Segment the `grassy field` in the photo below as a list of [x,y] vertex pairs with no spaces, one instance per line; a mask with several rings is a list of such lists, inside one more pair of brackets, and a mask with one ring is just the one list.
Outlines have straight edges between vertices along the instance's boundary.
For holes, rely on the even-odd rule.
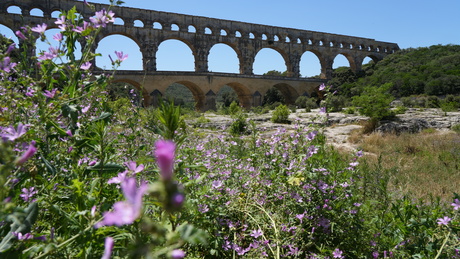
[[366,158],[367,163],[372,166],[377,166],[379,163],[389,173],[389,189],[402,195],[410,194],[417,198],[427,199],[432,196],[439,197],[444,201],[451,201],[452,193],[460,191],[460,134],[450,131],[438,131],[433,129],[429,129],[417,134],[407,134],[397,135],[374,133],[364,136],[358,131],[353,133],[349,139],[360,146],[363,151],[367,153]]

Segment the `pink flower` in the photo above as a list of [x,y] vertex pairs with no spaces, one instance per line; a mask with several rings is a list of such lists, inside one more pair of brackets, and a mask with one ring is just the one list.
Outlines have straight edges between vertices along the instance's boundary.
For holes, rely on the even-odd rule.
[[342,254],[344,253],[339,249],[338,248],[334,250],[333,254],[333,258],[344,258]]
[[323,91],[327,88],[326,87],[324,83],[319,86],[319,91]]
[[57,90],[57,88],[55,88],[51,91],[47,90],[46,89],[43,94],[46,98],[47,97],[51,99],[54,98],[55,94]]
[[121,62],[127,59],[128,57],[128,55],[126,54],[124,55],[122,51],[118,52],[119,51],[115,51],[116,57],[117,55],[117,59],[120,63]]
[[59,25],[58,27],[63,31],[67,30],[66,29],[66,17],[64,16],[60,16],[55,22],[55,24]]
[[16,164],[18,165],[22,165],[24,163],[36,153],[37,149],[34,145],[34,143],[31,143],[28,148],[23,154],[17,161]]
[[43,23],[42,25],[38,25],[35,27],[31,28],[31,30],[40,34],[44,34],[44,32],[45,32],[47,28],[47,24]]
[[114,239],[111,237],[106,237],[105,242],[105,247],[103,257],[102,255],[101,259],[110,259],[112,252],[114,244]]
[[86,62],[84,63],[79,67],[83,70],[88,70],[90,68],[92,64],[90,62]]
[[135,161],[131,161],[129,162],[125,162],[125,164],[128,168],[128,170],[134,173],[135,174],[136,174],[144,170],[144,168],[145,168],[143,164],[142,164],[138,166],[137,165]]
[[447,226],[448,224],[452,219],[446,216],[443,218],[441,218],[437,219],[438,226],[439,225],[445,225]]
[[56,33],[58,34],[53,35],[53,39],[59,42],[61,42],[63,39],[63,35],[60,33]]
[[251,236],[255,238],[259,238],[258,237],[263,235],[263,231],[259,229],[257,230],[253,230],[250,235]]
[[115,21],[114,17],[114,13],[111,11],[108,12],[104,9],[100,11],[95,13],[95,17],[91,17],[89,18],[95,28],[104,27],[106,27],[106,24],[111,23],[112,23]]
[[24,34],[20,31],[19,30],[15,32],[15,35],[22,39],[22,40],[26,40],[27,39]]
[[104,213],[104,217],[102,221],[96,224],[96,228],[103,226],[108,226],[113,225],[120,226],[128,224],[132,224],[140,215],[142,207],[142,198],[148,187],[146,183],[142,183],[138,188],[137,186],[135,178],[126,178],[121,184],[121,188],[126,199],[125,201],[120,201],[115,203],[113,211]]
[[460,203],[459,199],[455,199],[454,201],[455,202],[450,205],[454,207],[454,210],[459,210],[460,207]]
[[11,141],[13,141],[19,138],[27,132],[26,127],[26,126],[21,123],[19,123],[16,129],[13,127],[9,127],[3,130],[4,132],[4,133],[0,135],[3,139]]
[[155,152],[155,156],[160,169],[160,174],[163,180],[167,181],[171,179],[173,174],[173,170],[175,153],[175,145],[172,141],[168,140],[158,140],[155,144],[156,149]]
[[171,258],[174,259],[181,259],[185,257],[185,252],[179,249],[176,249],[172,251],[171,254]]

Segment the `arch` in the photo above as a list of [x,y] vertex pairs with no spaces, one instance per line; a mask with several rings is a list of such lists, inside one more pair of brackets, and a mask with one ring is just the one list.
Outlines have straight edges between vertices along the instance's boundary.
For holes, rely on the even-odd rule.
[[206,27],[205,30],[205,34],[212,35],[213,33],[212,29],[208,27]]
[[276,42],[280,41],[280,37],[279,39],[278,35],[274,35],[273,40]]
[[188,32],[191,33],[196,33],[196,27],[192,25],[189,25],[188,28]]
[[193,95],[194,98],[196,103],[195,108],[200,110],[204,108],[205,95],[203,91],[201,90],[199,86],[192,82],[188,81],[176,81],[178,82],[174,82],[182,85],[188,88]]
[[233,88],[227,85],[223,85],[217,93],[216,96],[216,105],[217,109],[229,107],[231,103],[235,101],[239,104],[240,104],[240,100],[237,93],[236,92]]
[[252,96],[250,90],[244,85],[240,83],[236,82],[230,82],[225,85],[224,85],[220,88],[219,92],[224,88],[222,87],[227,86],[231,88],[237,94],[239,102],[239,104],[245,108],[250,108],[251,106],[251,102]]
[[261,75],[269,71],[274,70],[282,72],[289,71],[286,60],[288,58],[282,55],[280,51],[274,48],[270,48],[266,47],[268,48],[263,48],[258,51],[256,55],[254,60],[253,67],[254,74]]
[[267,40],[268,38],[266,34],[265,33],[261,35],[261,39],[263,40]]
[[123,19],[119,17],[116,17],[115,20],[114,25],[124,25],[125,23]]
[[134,22],[134,27],[139,27],[143,28],[145,25],[143,21],[138,19],[137,18]]
[[344,54],[339,54],[335,56],[333,60],[333,64],[332,68],[335,69],[339,68],[340,67],[349,67],[353,70],[355,70],[354,62],[352,58]]
[[183,107],[184,108],[194,109],[195,107],[196,102],[196,98],[190,89],[186,86],[182,84],[178,83],[173,83],[167,87],[164,94],[164,98],[167,100],[173,100],[175,104],[175,105],[179,105]]
[[153,28],[156,29],[162,30],[163,28],[163,24],[157,21],[153,23]]
[[30,10],[30,15],[33,16],[40,17],[44,17],[44,13],[43,10],[42,10],[39,8],[34,8]]
[[291,41],[291,38],[288,36],[285,37],[285,42],[288,43],[292,42]]
[[[114,60],[118,58],[114,52],[116,51],[123,51],[123,54],[128,55],[128,58],[122,62],[118,69],[119,70],[143,70],[142,58],[142,54],[140,50],[139,44],[133,39],[125,35],[114,33],[116,34],[110,34],[98,41],[96,52],[102,55],[96,57],[96,65],[101,68],[108,69],[112,69],[113,66],[109,56]],[[114,41],[118,44],[113,44]]]
[[235,37],[239,38],[243,36],[242,35],[240,31],[235,31]]
[[22,14],[22,9],[18,6],[12,5],[7,8],[7,13],[14,14]]
[[194,50],[191,44],[185,41],[176,39],[168,39],[160,43],[156,56],[157,66],[157,70],[166,71],[195,71],[195,63]]
[[62,12],[58,10],[56,10],[51,13],[51,18],[59,18]]
[[180,28],[177,24],[173,23],[172,25],[171,23],[171,31],[179,31],[180,29]]
[[296,41],[298,44],[302,44],[302,40],[299,38],[298,37]]
[[150,103],[150,96],[146,89],[142,87],[142,85],[138,82],[131,79],[123,78],[119,78],[110,82],[110,84],[119,83],[126,83],[131,85],[142,94],[142,102],[144,107],[148,106]]
[[294,104],[299,95],[295,89],[290,85],[285,83],[279,83],[272,86],[279,90],[284,97],[285,99],[286,104]]
[[223,36],[227,36],[228,34],[227,30],[223,29],[220,30],[220,35]]
[[[241,62],[241,56],[238,52],[236,48],[228,44],[224,43],[219,43],[212,46],[209,53],[208,58],[208,70],[214,72],[236,73],[240,73]],[[226,62],[222,62],[223,59]]]
[[320,77],[321,75],[321,63],[322,65],[321,58],[320,60],[321,54],[319,52],[307,51],[302,54],[300,61],[300,74],[305,77]]
[[11,39],[15,44],[16,42],[16,46],[19,46],[19,41],[13,30],[12,30],[8,27],[0,23],[0,34],[4,35],[5,37]]
[[250,32],[252,33],[249,33],[249,39],[255,39],[255,37],[254,33]]

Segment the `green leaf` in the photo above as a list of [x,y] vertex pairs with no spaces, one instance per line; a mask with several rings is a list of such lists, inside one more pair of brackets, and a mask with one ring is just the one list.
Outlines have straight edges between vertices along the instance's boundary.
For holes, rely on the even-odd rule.
[[194,225],[185,224],[187,225],[182,225],[177,229],[180,234],[182,239],[186,242],[190,243],[191,244],[200,244],[205,245],[209,242],[207,242],[208,238],[208,234],[204,231],[193,226]]
[[121,171],[125,170],[124,166],[114,163],[108,163],[102,164],[99,162],[93,166],[90,166],[85,169],[88,171],[95,171],[108,172],[112,172],[117,173]]

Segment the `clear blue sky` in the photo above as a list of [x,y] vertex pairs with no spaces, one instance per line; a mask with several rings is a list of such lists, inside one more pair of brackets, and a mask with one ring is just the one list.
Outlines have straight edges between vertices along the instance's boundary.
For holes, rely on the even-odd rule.
[[[170,0],[166,1],[134,0],[125,0],[124,6],[239,21],[339,34],[376,39],[380,41],[394,42],[399,44],[400,48],[421,47],[439,44],[460,44],[460,0],[388,0],[384,1],[342,0],[319,1],[305,0],[275,1],[245,0],[222,1],[210,0]],[[171,40],[162,44],[158,53],[158,70],[193,70],[193,61],[190,51],[181,42]],[[141,65],[140,54],[136,45],[120,36],[113,36],[102,41],[98,49],[104,56],[97,60],[98,65],[110,68],[107,55],[115,50],[123,51],[130,56],[120,69],[137,69]],[[227,46],[220,44],[211,50],[210,59],[210,70],[217,72],[237,72],[238,68],[235,54]],[[256,56],[253,72],[260,74],[273,69],[282,71],[286,69],[283,60],[274,50],[265,49]],[[319,65],[314,56],[304,56],[301,62],[301,74],[310,76],[318,73]],[[334,67],[348,65],[344,57],[338,57],[334,63]],[[0,26],[0,32],[7,35],[11,33]],[[108,3],[108,0],[92,0],[98,3]]]

